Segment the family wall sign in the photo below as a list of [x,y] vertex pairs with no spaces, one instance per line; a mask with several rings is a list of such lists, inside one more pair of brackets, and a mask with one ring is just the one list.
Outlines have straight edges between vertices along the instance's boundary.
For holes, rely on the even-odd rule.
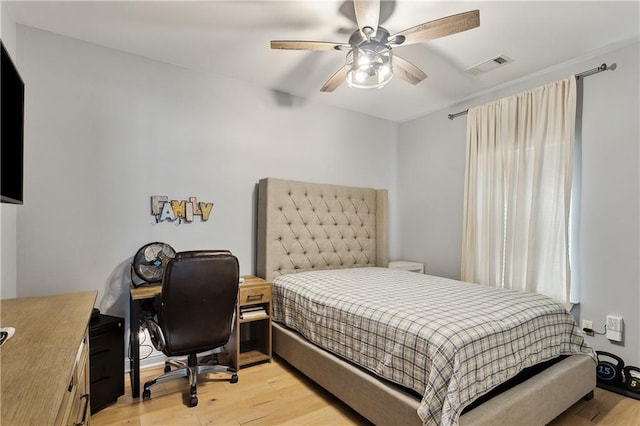
[[167,196],[151,196],[151,213],[155,218],[157,223],[165,221],[173,222],[177,220],[180,224],[183,221],[192,222],[195,216],[200,216],[201,221],[207,221],[212,210],[214,204],[207,202],[199,202],[196,197],[191,197],[187,200],[169,200]]

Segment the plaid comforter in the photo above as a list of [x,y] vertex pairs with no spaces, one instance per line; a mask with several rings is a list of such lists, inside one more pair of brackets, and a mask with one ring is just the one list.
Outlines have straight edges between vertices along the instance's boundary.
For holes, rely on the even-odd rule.
[[310,341],[390,381],[411,389],[424,397],[417,412],[425,424],[457,424],[463,408],[498,385],[513,377],[525,368],[564,354],[584,353],[594,356],[576,326],[573,318],[562,305],[545,296],[500,289],[405,271],[382,268],[355,268],[282,275],[273,280],[273,319],[297,331]]

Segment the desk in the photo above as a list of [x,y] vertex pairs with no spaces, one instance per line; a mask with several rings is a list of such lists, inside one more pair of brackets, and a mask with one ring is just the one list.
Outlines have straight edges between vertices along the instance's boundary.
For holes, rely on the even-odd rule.
[[140,362],[139,339],[141,312],[141,308],[144,301],[154,298],[161,293],[162,284],[153,284],[149,285],[144,285],[136,288],[130,287],[130,343],[130,376],[132,392],[132,397],[137,399],[140,395]]
[[[130,287],[130,378],[133,398],[138,398],[140,395],[140,367],[139,344],[139,338],[141,311],[142,304],[146,301],[154,298],[161,293],[162,284],[153,284],[151,285],[143,285],[136,288]],[[265,281],[250,275],[243,275],[244,282],[241,286],[245,284],[249,287],[257,284],[264,285]],[[268,349],[264,349],[265,359],[271,359],[271,352],[270,317],[269,319],[269,329]]]

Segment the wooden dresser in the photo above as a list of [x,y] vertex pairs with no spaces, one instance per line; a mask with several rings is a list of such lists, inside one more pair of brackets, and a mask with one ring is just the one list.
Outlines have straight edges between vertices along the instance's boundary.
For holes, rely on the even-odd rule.
[[97,293],[92,291],[48,296],[0,300],[0,326],[16,328],[15,335],[0,347],[1,416],[0,425],[46,425],[89,424],[89,351],[88,324]]

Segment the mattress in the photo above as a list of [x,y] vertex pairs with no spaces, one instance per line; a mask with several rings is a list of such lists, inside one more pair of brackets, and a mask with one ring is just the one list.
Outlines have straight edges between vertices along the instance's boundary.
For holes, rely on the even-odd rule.
[[273,280],[273,319],[297,331],[311,342],[419,395],[422,399],[417,413],[425,424],[456,424],[464,407],[526,368],[562,355],[582,353],[594,356],[593,351],[587,346],[572,317],[561,304],[541,295],[498,289],[400,270],[367,267],[348,269],[315,271],[279,276]]

